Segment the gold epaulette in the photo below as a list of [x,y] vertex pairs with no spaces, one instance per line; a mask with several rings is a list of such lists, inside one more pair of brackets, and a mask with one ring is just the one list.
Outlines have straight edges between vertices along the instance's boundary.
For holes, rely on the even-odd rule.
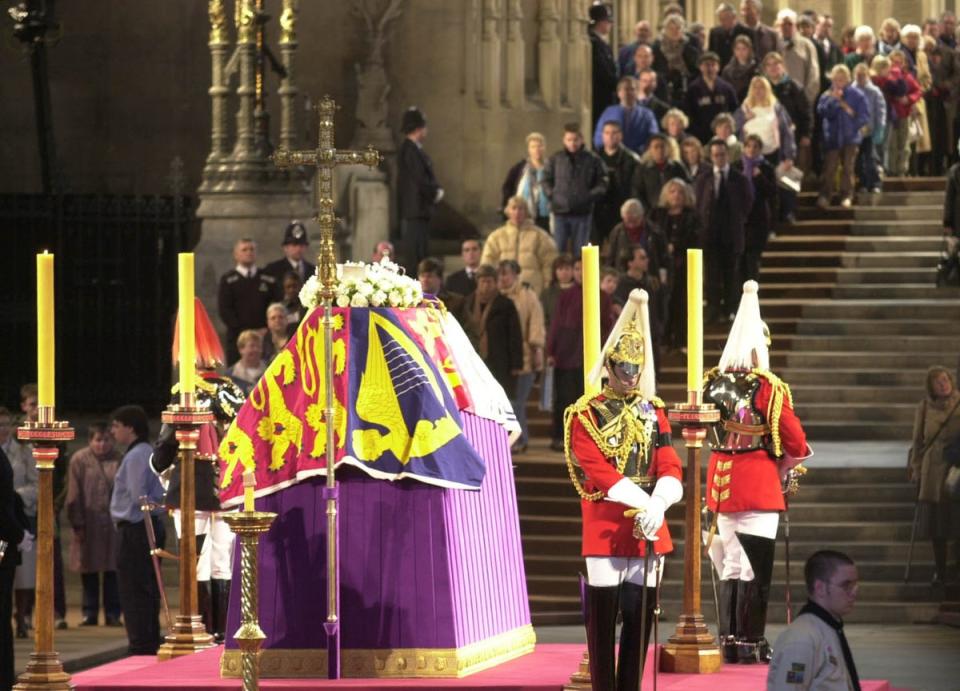
[[702,383],[702,387],[705,391],[707,387],[721,372],[719,367],[714,367],[705,372],[703,376]]
[[[212,396],[216,394],[216,385],[202,377],[198,376],[195,379],[195,385],[197,389],[206,393]],[[171,393],[175,395],[179,393],[179,381],[171,387]]]
[[652,396],[649,401],[655,408],[660,409],[664,409],[666,406],[663,400],[656,396]]
[[750,374],[755,377],[764,378],[770,383],[772,390],[766,413],[772,439],[774,455],[778,458],[783,455],[782,445],[779,428],[780,417],[785,400],[792,409],[793,405],[792,393],[788,384],[768,370],[755,368],[751,370]]

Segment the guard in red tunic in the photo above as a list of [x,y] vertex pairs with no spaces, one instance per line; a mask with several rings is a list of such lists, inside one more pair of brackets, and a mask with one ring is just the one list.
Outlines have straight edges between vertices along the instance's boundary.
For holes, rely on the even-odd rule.
[[720,580],[718,591],[719,631],[724,660],[731,663],[770,662],[770,647],[764,636],[780,511],[785,511],[784,483],[796,476],[798,464],[812,454],[794,410],[789,386],[769,370],[769,332],[760,315],[757,282],[745,282],[740,306],[718,366],[706,374],[704,400],[718,407],[722,421],[710,431],[711,454],[707,476],[707,504],[716,517],[706,544]]
[[[584,395],[564,412],[565,448],[569,474],[581,498],[583,525],[582,553],[586,560],[585,617],[593,690],[638,690],[650,635],[663,556],[673,550],[664,512],[682,497],[681,462],[671,444],[671,430],[662,402],[655,395],[654,367],[645,290],[634,290],[604,347],[601,359],[589,376],[598,381],[604,368],[608,379],[599,396]],[[618,612],[622,617],[619,658],[615,667],[615,634]]]

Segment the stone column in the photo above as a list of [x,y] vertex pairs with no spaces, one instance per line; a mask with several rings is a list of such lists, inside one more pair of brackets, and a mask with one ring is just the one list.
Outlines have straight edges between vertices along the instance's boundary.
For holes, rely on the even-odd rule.
[[592,55],[590,41],[587,34],[588,20],[586,5],[575,0],[570,0],[567,8],[566,35],[568,59],[566,69],[566,104],[577,111],[576,117],[580,120],[586,138],[592,133]]
[[295,79],[295,58],[297,47],[296,26],[298,10],[298,0],[283,0],[283,9],[280,18],[280,24],[281,30],[280,41],[281,60],[287,75],[282,79],[278,92],[281,103],[281,113],[279,143],[280,147],[290,150],[298,148],[299,139],[296,118],[296,98],[299,92]]
[[508,107],[518,109],[523,107],[525,99],[525,48],[522,31],[522,23],[523,15],[521,5],[521,0],[507,0],[506,45],[506,70],[505,101]]
[[219,161],[227,156],[228,127],[227,122],[226,103],[228,88],[225,82],[224,67],[228,42],[225,13],[223,0],[209,0],[208,10],[211,26],[209,37],[209,46],[211,54],[211,86],[208,91],[211,98],[211,150],[208,156],[208,165]]
[[501,41],[499,31],[499,23],[502,18],[502,5],[501,0],[483,0],[481,23],[481,62],[479,66],[481,75],[480,84],[480,104],[488,108],[497,106],[501,99]]
[[538,81],[541,93],[545,106],[550,110],[555,110],[559,108],[561,103],[561,49],[560,24],[561,18],[558,7],[558,0],[540,0],[538,17],[539,25],[538,54]]
[[256,156],[255,141],[254,112],[256,95],[255,78],[255,47],[256,33],[254,4],[253,0],[236,0],[237,47],[239,52],[240,67],[237,93],[239,104],[237,115],[237,131],[233,157],[238,161],[248,161]]

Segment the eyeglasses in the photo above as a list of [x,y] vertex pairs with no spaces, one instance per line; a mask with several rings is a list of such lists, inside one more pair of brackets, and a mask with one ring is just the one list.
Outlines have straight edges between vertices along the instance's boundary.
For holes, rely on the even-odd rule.
[[859,581],[853,580],[855,581],[844,581],[840,583],[836,583],[828,582],[826,585],[840,588],[849,595],[854,595],[858,591],[859,585]]

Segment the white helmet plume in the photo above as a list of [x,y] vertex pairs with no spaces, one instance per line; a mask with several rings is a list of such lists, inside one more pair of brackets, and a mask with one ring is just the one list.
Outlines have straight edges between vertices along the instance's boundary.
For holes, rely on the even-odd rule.
[[[764,323],[761,319],[758,294],[759,286],[756,281],[751,280],[744,283],[739,307],[719,363],[720,372],[750,369],[756,367],[764,370],[769,369],[769,354],[766,335],[764,331]],[[754,353],[756,353],[756,362],[754,362]]]

